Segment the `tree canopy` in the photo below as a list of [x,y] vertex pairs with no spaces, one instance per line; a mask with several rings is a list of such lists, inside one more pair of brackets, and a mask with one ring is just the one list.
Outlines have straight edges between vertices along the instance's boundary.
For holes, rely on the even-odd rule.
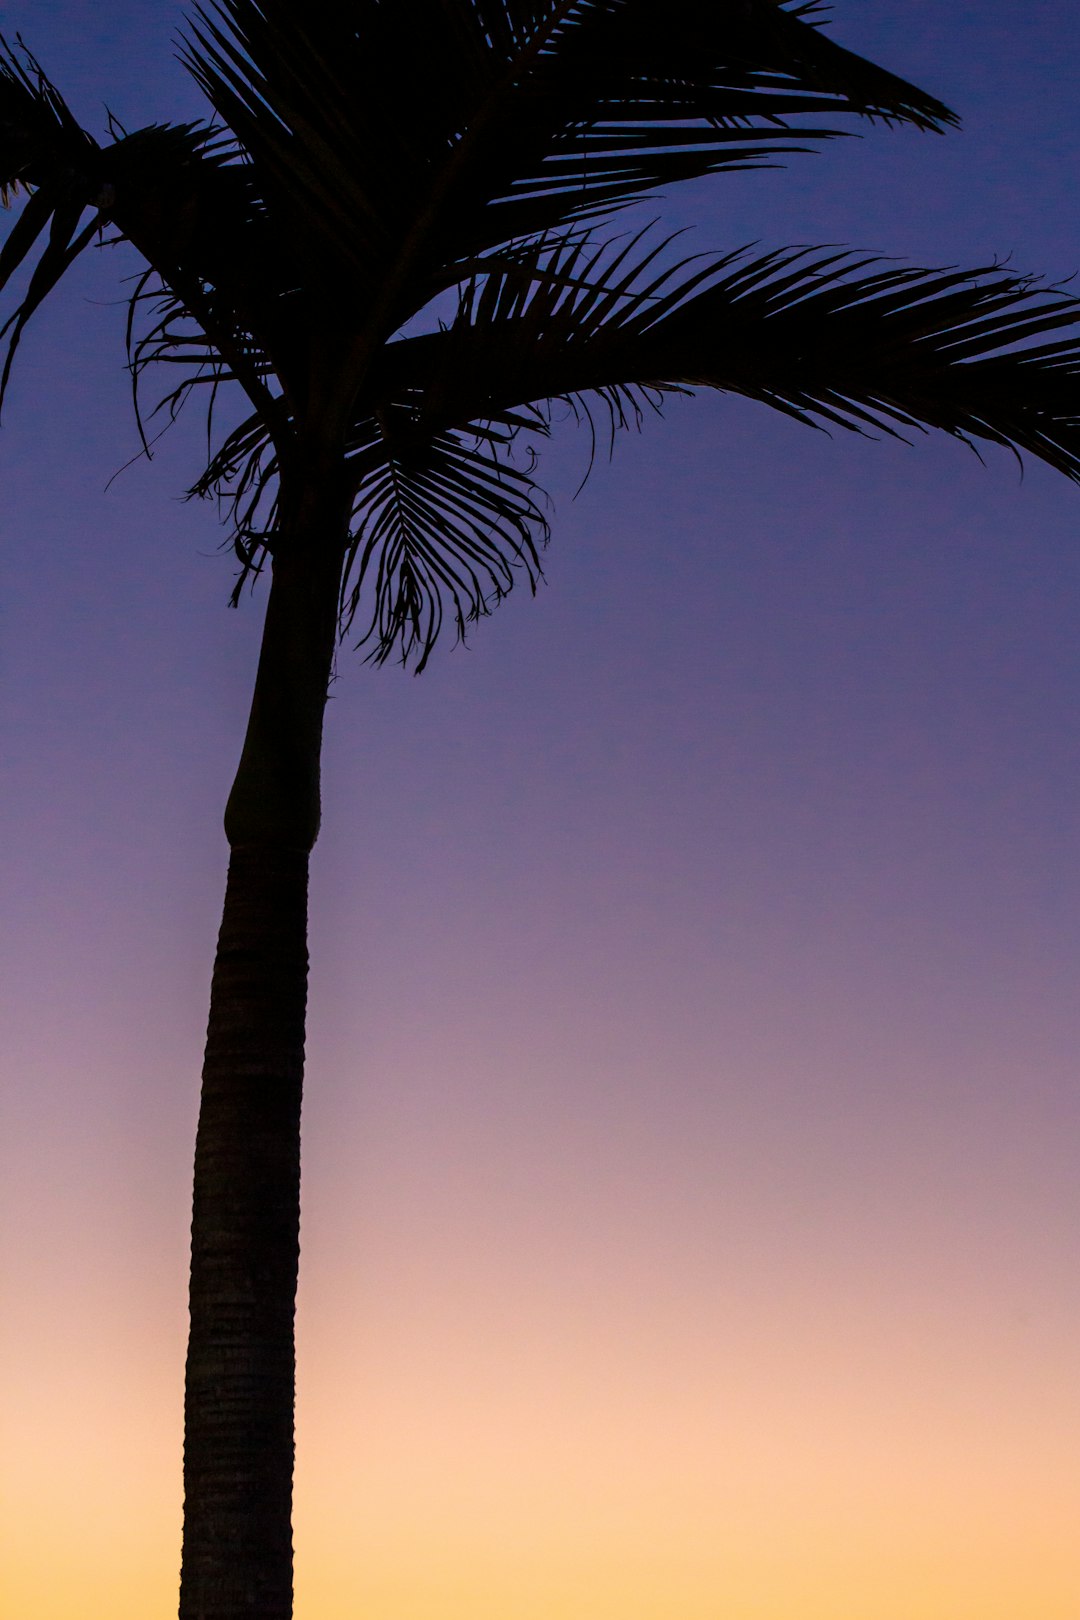
[[747,395],[813,424],[900,433],[927,428],[1032,453],[1074,478],[1080,471],[1076,402],[1076,298],[1000,267],[920,269],[823,248],[743,249],[695,256],[621,212],[678,181],[774,163],[836,137],[850,114],[940,132],[957,121],[940,101],[835,44],[817,6],[774,1],[420,0],[295,7],[287,0],[225,0],[193,11],[180,56],[210,103],[207,121],[124,130],[111,119],[104,144],[85,132],[23,44],[5,46],[0,71],[0,183],[26,198],[0,256],[0,285],[27,266],[23,297],[8,320],[4,383],[26,324],[75,258],[101,236],[129,240],[147,263],[131,301],[129,341],[133,379],[176,367],[155,408],[174,413],[194,390],[240,386],[250,408],[221,435],[194,490],[228,500],[243,580],[274,551],[278,480],[317,447],[331,477],[345,478],[354,516],[342,589],[342,622],[378,661],[395,654],[422,668],[447,617],[459,635],[522,578],[535,585],[548,526],[528,442],[548,433],[555,401],[610,431],[636,422],[667,393],[705,387]]

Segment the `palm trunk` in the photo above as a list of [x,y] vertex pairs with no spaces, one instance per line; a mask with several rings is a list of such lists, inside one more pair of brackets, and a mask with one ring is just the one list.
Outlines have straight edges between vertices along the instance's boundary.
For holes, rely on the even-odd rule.
[[233,850],[214,974],[195,1163],[191,1258],[190,1329],[186,1376],[184,1467],[185,1508],[180,1608],[181,1620],[288,1620],[292,1612],[291,1510],[294,1388],[293,1322],[299,1239],[300,1121],[307,969],[306,914],[308,851],[254,847]]
[[251,717],[225,823],[232,854],[214,972],[195,1160],[184,1450],[184,1532],[180,1620],[290,1620],[292,1613],[291,1501],[294,1452],[294,1317],[299,1241],[300,1125],[307,980],[307,882],[309,855],[318,831],[322,719],[335,637],[338,580],[345,518],[340,503],[315,494],[292,506],[276,554]]

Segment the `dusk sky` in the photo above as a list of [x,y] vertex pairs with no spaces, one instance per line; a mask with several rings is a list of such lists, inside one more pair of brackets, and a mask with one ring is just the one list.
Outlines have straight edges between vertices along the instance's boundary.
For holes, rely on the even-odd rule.
[[[619,441],[576,498],[589,444],[569,422],[542,454],[554,533],[538,598],[522,590],[418,678],[342,649],[328,712],[323,834],[315,851],[299,1333],[296,1620],[1076,1620],[1080,1612],[1080,1172],[1080,488],[1034,464],[929,436],[912,445],[813,431],[743,400],[701,394]],[[213,506],[179,501],[206,444],[195,412],[116,478],[138,449],[123,353],[124,294],[134,257],[92,253],[26,332],[0,429],[5,1031],[0,1612],[14,1620],[155,1620],[176,1613],[190,1175],[209,978],[227,860],[221,815],[242,737],[265,596],[228,610],[233,571]],[[1009,263],[1059,282],[1080,272],[1080,35],[1064,3],[836,0],[834,36],[946,100],[965,126],[944,138],[873,126],[776,171],[714,178],[641,211],[695,231],[687,251],[837,242],[926,265]],[[24,0],[0,6],[3,34],[22,33],[89,129],[201,116],[201,102],[172,51],[183,8],[160,0]]]

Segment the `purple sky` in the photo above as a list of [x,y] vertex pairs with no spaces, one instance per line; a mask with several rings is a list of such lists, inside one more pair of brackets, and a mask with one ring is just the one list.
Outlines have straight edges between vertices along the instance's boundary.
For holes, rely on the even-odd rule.
[[[342,652],[328,722],[323,835],[316,853],[301,1332],[298,1619],[554,1620],[1007,1620],[1075,1620],[1080,1601],[1076,1550],[1078,1125],[1080,491],[1050,472],[932,438],[913,446],[816,433],[737,399],[698,397],[620,444],[574,501],[588,445],[568,426],[542,460],[555,504],[546,588],[513,599],[417,680]],[[6,892],[5,1311],[0,1367],[10,1431],[0,1485],[11,1497],[10,1612],[29,1620],[170,1613],[175,1582],[189,1176],[208,979],[226,861],[220,816],[242,733],[263,599],[226,610],[232,575],[212,509],[175,500],[199,468],[195,417],[105,488],[137,448],[123,367],[122,258],[105,252],[84,265],[25,336],[0,431],[5,539],[0,586]],[[965,124],[945,139],[877,128],[771,173],[721,178],[674,195],[662,217],[695,227],[694,248],[839,242],[927,264],[1010,262],[1058,280],[1080,271],[1076,186],[1080,55],[1070,7],[840,0],[836,37],[943,97]],[[2,7],[90,126],[196,115],[199,101],[169,52],[178,6],[40,0]]]

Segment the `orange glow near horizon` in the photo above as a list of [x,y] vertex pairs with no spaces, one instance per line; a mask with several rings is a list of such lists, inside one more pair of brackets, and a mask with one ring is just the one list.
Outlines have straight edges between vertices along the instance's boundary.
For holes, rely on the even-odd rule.
[[[540,1217],[530,1203],[538,1178],[556,1173],[547,1150],[518,1146],[517,1176],[491,1179],[486,1155],[458,1160],[449,1184],[398,1184],[389,1173],[356,1199],[312,1153],[300,1313],[297,1509],[297,1620],[656,1620],[671,1613],[688,1620],[898,1620],[1076,1620],[1079,1405],[1074,1394],[1077,1323],[1062,1312],[1050,1271],[1037,1265],[1043,1233],[1009,1234],[986,1195],[940,1181],[954,1209],[886,1213],[887,1198],[869,1199],[861,1232],[827,1211],[805,1212],[798,1240],[770,1207],[770,1189],[734,1156],[626,1200],[626,1188],[647,1166],[617,1152],[608,1164],[561,1166],[563,1199]],[[38,1315],[82,1336],[77,1358],[63,1339],[18,1418],[8,1443],[27,1463],[8,1487],[4,1613],[41,1620],[139,1620],[171,1612],[178,1520],[182,1322],[122,1298],[122,1269],[82,1274],[77,1253],[69,1276],[35,1295]],[[154,1292],[183,1289],[183,1256],[176,1251]],[[453,1198],[461,1174],[489,1182],[473,1199]],[[358,1209],[382,1211],[362,1232]]]
[[[542,1620],[648,1620],[672,1611],[689,1620],[770,1620],[1010,1620],[1023,1611],[1047,1620],[1075,1620],[1077,1592],[1075,1459],[1080,1433],[1068,1344],[1013,1366],[984,1352],[979,1322],[965,1338],[962,1310],[939,1298],[940,1363],[929,1367],[895,1351],[900,1319],[877,1325],[878,1344],[854,1347],[835,1300],[796,1299],[781,1340],[773,1320],[735,1340],[697,1308],[651,1320],[647,1300],[599,1314],[581,1310],[543,1320],[543,1292],[523,1281],[517,1299],[499,1292],[499,1321],[472,1277],[460,1315],[416,1309],[394,1344],[383,1326],[381,1355],[356,1353],[366,1327],[357,1298],[348,1299],[349,1314],[302,1332],[297,1511],[297,1620]],[[104,1382],[92,1354],[78,1383],[53,1384],[50,1408],[27,1408],[12,1447],[37,1465],[22,1471],[6,1507],[5,1613],[43,1620],[137,1620],[171,1611],[178,1511],[179,1412],[166,1433],[160,1411],[175,1406],[175,1368],[127,1386],[124,1401],[94,1399]]]

